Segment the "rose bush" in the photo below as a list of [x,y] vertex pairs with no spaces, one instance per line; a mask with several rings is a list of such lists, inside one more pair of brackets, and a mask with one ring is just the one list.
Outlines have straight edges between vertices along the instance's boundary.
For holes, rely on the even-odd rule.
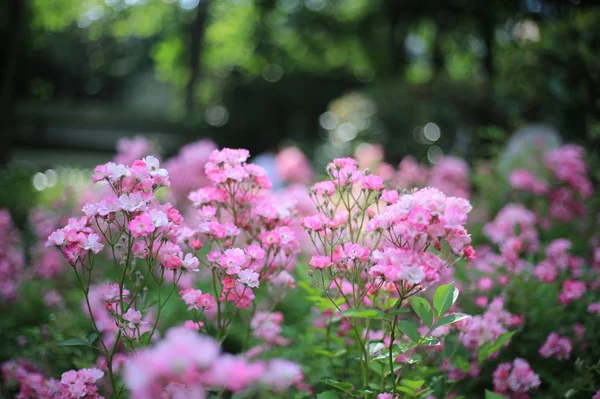
[[493,164],[473,169],[461,158],[447,157],[432,168],[406,157],[397,168],[385,163],[381,146],[361,146],[354,158],[334,158],[324,171],[314,171],[300,150],[288,147],[277,156],[277,178],[289,184],[273,192],[268,170],[251,162],[247,149],[218,149],[209,140],[188,145],[163,165],[149,142],[141,137],[120,142],[115,160],[96,167],[86,185],[66,198],[55,197],[31,210],[30,226],[20,233],[7,209],[0,213],[0,295],[2,299],[2,396],[25,398],[199,398],[250,397],[386,398],[556,397],[585,398],[600,397],[600,345],[597,333],[600,310],[600,236],[598,232],[598,204],[584,150],[572,144],[546,151],[541,145],[531,157],[531,169],[516,168],[504,177]]

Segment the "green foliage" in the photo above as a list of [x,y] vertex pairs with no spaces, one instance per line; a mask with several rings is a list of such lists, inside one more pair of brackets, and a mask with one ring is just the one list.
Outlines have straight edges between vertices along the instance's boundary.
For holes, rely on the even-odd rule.
[[411,306],[415,312],[423,322],[426,326],[431,327],[433,320],[434,315],[431,306],[428,301],[421,297],[413,296],[411,299]]
[[446,285],[442,285],[436,290],[433,301],[436,314],[437,317],[440,317],[446,313],[454,303],[458,297],[458,290],[454,286],[454,282]]

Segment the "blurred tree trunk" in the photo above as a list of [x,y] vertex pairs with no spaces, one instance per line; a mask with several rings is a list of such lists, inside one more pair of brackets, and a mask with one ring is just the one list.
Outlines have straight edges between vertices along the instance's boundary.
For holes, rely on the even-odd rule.
[[400,27],[399,25],[401,14],[400,9],[392,7],[388,7],[389,34],[389,45],[391,73],[395,75],[400,73],[405,62],[404,43],[404,36],[404,31],[399,39],[400,32],[399,31]]
[[433,76],[438,76],[444,71],[445,65],[445,58],[443,53],[442,46],[443,31],[442,26],[440,22],[437,23],[437,29],[433,41],[432,59],[433,71]]
[[5,46],[3,50],[4,55],[1,68],[0,95],[0,165],[5,165],[9,159],[12,140],[13,135],[9,133],[14,117],[14,82],[16,81],[19,52],[19,49],[23,49],[22,43],[24,35],[25,5],[23,0],[8,0],[5,6],[7,10],[8,22],[5,33],[6,37],[4,42]]
[[489,18],[491,13],[487,13],[480,19],[482,27],[482,37],[486,47],[486,51],[483,62],[484,69],[490,84],[492,86],[494,75],[494,27],[493,18]]
[[200,75],[201,56],[202,52],[207,21],[208,9],[212,0],[204,0],[199,3],[196,9],[194,18],[189,27],[190,31],[189,57],[190,75],[185,90],[185,96],[186,114],[189,118],[196,111],[195,94],[195,86]]

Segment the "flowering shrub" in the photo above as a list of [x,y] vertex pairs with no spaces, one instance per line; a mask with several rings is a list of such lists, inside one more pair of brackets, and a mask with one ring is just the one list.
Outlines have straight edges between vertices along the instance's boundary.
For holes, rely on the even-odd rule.
[[53,198],[30,211],[29,231],[20,232],[7,210],[0,211],[0,261],[2,309],[2,397],[40,398],[176,398],[241,397],[393,398],[457,398],[600,397],[600,344],[597,339],[597,323],[600,312],[600,237],[597,232],[598,207],[583,148],[569,145],[546,151],[541,146],[530,169],[516,169],[502,181],[491,162],[484,170],[486,178],[473,174],[465,160],[448,156],[431,168],[405,157],[397,169],[384,162],[382,145],[359,145],[354,158],[336,158],[326,167],[326,178],[316,182],[307,158],[293,146],[276,156],[276,178],[291,184],[275,192],[266,170],[251,162],[247,149],[219,149],[206,140],[187,146],[162,166],[149,141],[141,137],[121,141],[115,160],[96,167],[91,176],[94,185],[69,193],[67,201]]

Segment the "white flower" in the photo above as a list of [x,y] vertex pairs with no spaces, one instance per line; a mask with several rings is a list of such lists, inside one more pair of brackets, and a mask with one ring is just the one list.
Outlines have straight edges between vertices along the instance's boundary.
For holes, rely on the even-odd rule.
[[100,242],[100,238],[97,234],[93,233],[88,235],[84,238],[80,244],[80,246],[84,249],[88,251],[92,251],[95,254],[99,253],[104,247],[104,245]]
[[157,176],[166,177],[168,174],[167,170],[159,167],[159,160],[153,156],[147,156],[144,160],[146,164],[148,171],[151,176]]
[[248,286],[249,287],[253,288],[257,288],[259,285],[259,274],[249,269],[243,269],[245,270],[241,270],[238,274],[238,282],[239,282]]

